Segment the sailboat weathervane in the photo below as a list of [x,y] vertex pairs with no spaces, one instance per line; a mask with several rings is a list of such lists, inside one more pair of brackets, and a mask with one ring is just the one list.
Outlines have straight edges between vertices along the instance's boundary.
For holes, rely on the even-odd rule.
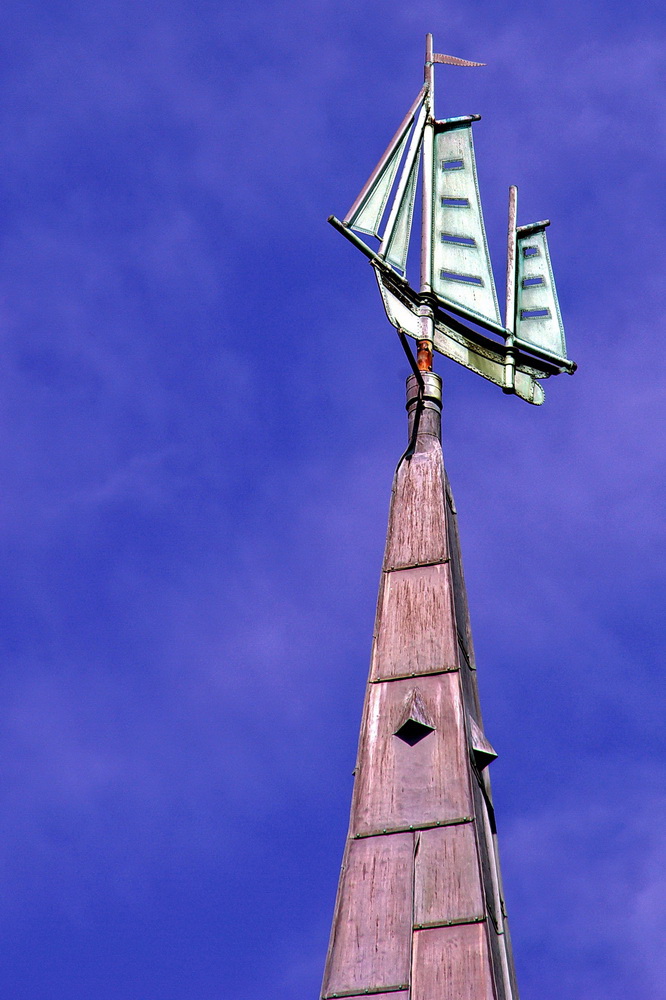
[[[506,314],[502,325],[479,196],[471,125],[481,117],[473,115],[436,120],[434,109],[434,65],[479,66],[486,65],[433,52],[432,34],[426,38],[425,83],[390,143],[342,222],[332,215],[328,221],[368,257],[373,266],[388,319],[397,330],[407,351],[405,334],[417,340],[418,369],[431,371],[433,349],[530,403],[541,404],[545,393],[538,379],[576,370],[576,365],[567,359],[565,339],[545,232],[548,220],[517,228],[517,188],[510,187],[508,240]],[[407,280],[407,261],[421,159],[423,163],[420,286],[417,292]],[[376,237],[380,245],[375,251],[358,234]]]

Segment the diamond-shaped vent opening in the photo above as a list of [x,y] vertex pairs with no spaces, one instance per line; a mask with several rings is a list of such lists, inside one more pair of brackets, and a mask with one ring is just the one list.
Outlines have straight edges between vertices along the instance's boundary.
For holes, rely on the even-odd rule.
[[413,718],[408,718],[395,733],[395,735],[410,746],[414,746],[427,736],[434,731],[434,727],[425,724]]
[[472,756],[480,772],[497,758],[497,753],[487,739],[474,719],[470,716],[469,718]]
[[413,689],[409,694],[406,700],[402,716],[398,727],[393,734],[410,746],[414,746],[431,733],[435,728],[418,689]]

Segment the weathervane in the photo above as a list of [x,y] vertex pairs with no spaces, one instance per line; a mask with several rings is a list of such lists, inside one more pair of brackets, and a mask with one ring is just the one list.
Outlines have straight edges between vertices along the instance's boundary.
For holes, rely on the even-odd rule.
[[[433,52],[432,34],[426,36],[425,83],[390,143],[343,221],[331,216],[328,221],[367,256],[373,265],[388,319],[397,330],[422,387],[420,372],[432,370],[432,351],[437,351],[530,403],[542,404],[545,392],[537,379],[575,370],[577,365],[567,359],[565,339],[545,232],[548,220],[516,228],[517,187],[510,187],[505,321],[502,326],[479,195],[471,125],[481,117],[474,115],[436,120],[434,109],[434,64],[441,63],[462,66],[486,65]],[[407,279],[407,263],[421,153],[423,157],[420,289],[416,292]],[[356,234],[369,234],[381,242],[375,251]],[[405,334],[417,340],[417,364],[409,350]],[[395,193],[383,227],[391,192]]]

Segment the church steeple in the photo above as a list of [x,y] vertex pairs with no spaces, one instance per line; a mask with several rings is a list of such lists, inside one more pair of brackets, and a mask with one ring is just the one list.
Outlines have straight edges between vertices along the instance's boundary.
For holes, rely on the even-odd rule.
[[[497,756],[483,729],[454,502],[443,465],[441,442],[441,379],[431,371],[433,351],[444,355],[527,402],[538,405],[545,399],[540,380],[577,368],[568,358],[545,231],[548,221],[517,227],[517,188],[509,189],[506,315],[502,326],[480,200],[471,127],[479,115],[437,119],[434,110],[434,66],[438,63],[461,66],[483,65],[434,52],[430,34],[426,41],[425,83],[373,173],[342,222],[331,215],[329,221],[372,262],[388,319],[397,330],[413,371],[406,384],[410,443],[396,470],[356,769],[353,802],[322,991],[322,999],[373,997],[377,1000],[516,1000],[517,993],[500,876],[488,766]],[[418,290],[408,281],[409,244],[421,163],[422,216]],[[417,340],[417,360],[408,347],[407,336]],[[380,241],[376,251],[359,233]]]
[[402,460],[395,474],[368,683],[360,738],[350,822],[322,991],[322,998],[374,996],[378,1000],[506,1000],[517,997],[496,851],[494,815],[486,767],[496,754],[483,732],[454,504],[443,462],[440,436],[441,379],[430,371],[423,374],[424,392],[420,402],[416,375],[408,379],[407,395],[410,426],[420,414],[413,454]]

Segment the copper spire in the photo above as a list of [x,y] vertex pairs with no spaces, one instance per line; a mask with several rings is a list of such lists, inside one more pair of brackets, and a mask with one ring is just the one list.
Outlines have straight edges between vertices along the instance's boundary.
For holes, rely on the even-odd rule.
[[378,1000],[510,1000],[517,997],[496,851],[494,815],[486,766],[497,756],[483,732],[454,504],[444,469],[440,437],[441,381],[437,374],[423,373],[424,389],[420,395],[415,374],[409,377],[407,395],[410,425],[421,407],[413,455],[400,463],[394,480],[369,677],[360,738],[350,821],[321,998],[374,996]]

